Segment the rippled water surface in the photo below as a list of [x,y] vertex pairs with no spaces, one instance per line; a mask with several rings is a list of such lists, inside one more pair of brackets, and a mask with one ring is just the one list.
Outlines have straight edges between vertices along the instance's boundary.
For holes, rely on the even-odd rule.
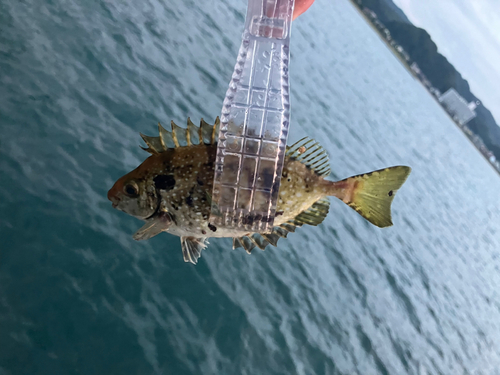
[[196,267],[182,261],[179,238],[164,234],[144,243],[133,242],[131,235],[142,223],[111,208],[105,194],[116,178],[138,165],[147,156],[139,147],[139,132],[154,135],[156,123],[218,116],[238,49],[245,9],[245,1],[124,1],[0,0],[0,374],[428,374],[500,374],[500,309],[499,292],[500,178],[425,91],[404,69],[347,0],[319,1],[294,24],[291,50],[292,116],[290,143],[306,135],[317,138],[330,153],[334,179],[398,164],[410,165],[414,171],[393,202],[394,227],[383,230],[373,227],[338,200],[332,202],[329,216],[320,227],[304,227],[264,252],[232,251],[230,239],[213,240]]

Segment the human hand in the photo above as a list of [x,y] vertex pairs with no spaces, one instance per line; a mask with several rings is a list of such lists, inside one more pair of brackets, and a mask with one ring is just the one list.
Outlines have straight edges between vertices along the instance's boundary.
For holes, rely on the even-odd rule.
[[293,15],[293,19],[295,19],[300,15],[303,13],[311,6],[314,1],[315,0],[296,0],[295,3],[294,11]]

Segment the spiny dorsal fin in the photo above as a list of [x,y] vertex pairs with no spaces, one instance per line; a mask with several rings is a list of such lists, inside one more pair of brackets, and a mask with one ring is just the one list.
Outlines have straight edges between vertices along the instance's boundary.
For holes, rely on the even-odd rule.
[[159,122],[158,125],[160,137],[160,139],[163,145],[165,150],[169,148],[175,148],[175,144],[172,135],[172,133],[163,128]]
[[326,176],[330,174],[330,168],[328,155],[321,145],[314,140],[307,137],[305,137],[286,149],[286,156],[301,162],[310,168],[318,174],[322,176]]
[[181,147],[181,143],[184,146],[186,144],[185,140],[186,136],[185,137],[186,129],[179,127],[172,119],[171,123],[172,133],[172,137],[176,148],[177,147]]
[[200,129],[199,133],[200,135],[200,139],[202,139],[204,144],[214,144],[217,142],[217,138],[219,130],[220,122],[219,117],[217,117],[213,126],[205,122],[203,118],[201,119],[200,124]]
[[202,119],[199,128],[188,118],[187,123],[187,128],[183,128],[179,126],[172,121],[171,124],[172,131],[168,131],[158,122],[159,136],[157,137],[151,137],[141,134],[141,136],[149,148],[140,147],[152,154],[156,154],[164,152],[169,149],[174,148],[201,144],[202,142],[205,144],[215,144],[217,141],[220,123],[219,117],[217,117],[213,126],[207,123]]
[[163,152],[164,150],[160,137],[150,137],[140,133],[141,136],[145,143],[147,144],[148,148],[140,147],[142,148],[146,151],[152,154],[157,154]]
[[214,123],[212,131],[211,142],[211,144],[216,144],[218,139],[219,130],[220,126],[220,120],[218,116],[217,116]]
[[199,128],[193,123],[189,117],[188,116],[187,123],[187,133],[189,134],[189,138],[191,143],[196,145],[200,143],[200,139],[199,137],[198,130]]

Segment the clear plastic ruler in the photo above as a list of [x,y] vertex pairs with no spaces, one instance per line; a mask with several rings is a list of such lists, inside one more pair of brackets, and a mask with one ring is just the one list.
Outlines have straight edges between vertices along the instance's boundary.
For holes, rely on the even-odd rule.
[[244,32],[232,78],[223,103],[216,160],[210,222],[216,225],[246,232],[269,232],[273,228],[290,120],[289,83],[288,67],[289,63],[289,46],[294,0],[249,0]]

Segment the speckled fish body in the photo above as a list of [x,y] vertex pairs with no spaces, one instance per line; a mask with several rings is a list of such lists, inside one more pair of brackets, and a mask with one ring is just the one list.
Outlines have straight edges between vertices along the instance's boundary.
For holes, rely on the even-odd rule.
[[[124,180],[131,179],[147,181],[151,184],[150,189],[156,189],[161,200],[160,209],[169,213],[173,223],[168,229],[169,233],[179,236],[212,237],[232,237],[245,235],[249,231],[241,231],[219,228],[211,225],[208,220],[211,209],[210,197],[212,192],[214,173],[214,163],[216,151],[216,145],[194,145],[187,147],[170,149],[163,153],[150,156],[144,163],[135,170],[123,177]],[[323,179],[313,171],[298,161],[286,156],[284,166],[279,195],[275,225],[279,225],[293,219],[301,213],[310,207],[327,193],[327,185],[322,183]]]
[[410,168],[401,166],[389,168],[335,182],[324,179],[330,172],[326,152],[313,140],[306,138],[287,148],[282,175],[273,230],[268,233],[250,233],[246,231],[217,227],[209,223],[216,151],[217,119],[214,127],[203,122],[198,129],[188,120],[188,129],[183,129],[172,123],[172,132],[168,132],[160,126],[160,137],[143,137],[149,147],[145,150],[153,154],[137,168],[119,179],[107,195],[116,208],[147,222],[134,236],[135,239],[147,239],[164,231],[181,237],[184,260],[195,264],[206,244],[205,239],[211,237],[233,237],[233,247],[243,247],[249,252],[256,247],[263,249],[269,244],[276,245],[279,239],[303,224],[316,225],[322,222],[329,209],[328,195],[336,196],[374,224],[382,227],[392,225],[390,217],[390,205],[396,191],[408,176]]

